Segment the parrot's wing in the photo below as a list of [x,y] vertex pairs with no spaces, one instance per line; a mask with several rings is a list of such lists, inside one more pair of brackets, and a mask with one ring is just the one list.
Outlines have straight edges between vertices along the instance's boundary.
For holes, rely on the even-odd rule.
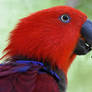
[[51,92],[60,92],[58,86],[57,82],[56,81],[53,77],[46,73],[38,72],[38,69],[42,67],[38,65],[36,66],[37,65],[33,65],[29,66],[28,64],[22,64],[10,63],[8,64],[0,65],[0,92],[48,92],[46,91]]
[[59,89],[59,88],[54,78],[49,75],[45,73],[44,74],[40,74],[38,77],[36,87],[34,91],[35,92],[60,92]]

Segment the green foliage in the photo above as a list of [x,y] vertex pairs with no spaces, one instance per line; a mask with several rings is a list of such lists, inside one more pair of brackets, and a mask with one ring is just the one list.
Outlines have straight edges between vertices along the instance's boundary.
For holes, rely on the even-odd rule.
[[92,0],[79,0],[79,6],[78,4],[77,9],[81,10],[82,11],[86,14],[88,15],[89,19],[92,19]]

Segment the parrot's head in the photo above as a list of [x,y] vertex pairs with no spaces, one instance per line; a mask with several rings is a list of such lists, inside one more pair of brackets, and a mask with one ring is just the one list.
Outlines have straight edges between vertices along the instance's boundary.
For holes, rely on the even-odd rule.
[[65,6],[59,6],[51,8],[42,10],[38,12],[31,14],[31,15],[20,20],[20,23],[18,23],[15,29],[10,33],[9,42],[8,46],[6,47],[4,51],[6,51],[6,57],[7,55],[10,57],[19,56],[25,57],[31,60],[41,61],[50,63],[52,66],[56,66],[60,69],[67,73],[67,71],[74,58],[77,54],[80,55],[88,53],[91,50],[92,46],[92,22],[88,20],[87,21],[87,16],[83,13],[82,12],[71,7]]

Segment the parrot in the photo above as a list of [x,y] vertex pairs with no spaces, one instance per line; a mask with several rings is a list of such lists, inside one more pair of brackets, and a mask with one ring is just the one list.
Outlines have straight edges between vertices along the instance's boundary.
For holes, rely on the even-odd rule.
[[3,53],[5,53],[0,59],[5,59],[3,63],[0,64],[0,92],[51,92],[66,92],[68,82],[67,75],[69,69],[72,63],[78,54],[79,55],[85,55],[91,51],[92,49],[92,21],[88,19],[88,16],[84,13],[79,10],[76,9],[69,6],[55,6],[50,8],[41,10],[33,13],[19,20],[19,22],[16,26],[10,33],[8,40],[8,43],[6,47],[3,51]]

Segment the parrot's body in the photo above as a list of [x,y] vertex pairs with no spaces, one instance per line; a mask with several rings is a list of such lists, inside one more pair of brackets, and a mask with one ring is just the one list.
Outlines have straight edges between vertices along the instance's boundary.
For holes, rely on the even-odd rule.
[[[20,61],[16,61],[16,63],[12,62],[14,63],[3,64],[5,65],[2,64],[0,67],[1,71],[0,72],[0,79],[1,77],[0,84],[0,92],[47,92],[48,89],[48,92],[61,92],[59,91],[60,89],[61,91],[62,92],[65,92],[66,86],[66,82],[64,73],[62,72],[59,73],[59,70],[57,74],[56,72],[58,71],[53,72],[55,71],[48,70],[48,68],[41,63],[34,61],[28,61],[20,60],[22,61],[18,60]],[[60,87],[61,89],[58,88]]]
[[58,6],[56,7],[55,7],[43,10],[30,15],[30,16],[23,18],[25,19],[20,20],[20,22],[15,29],[11,32],[8,46],[5,48],[4,53],[6,50],[6,53],[4,57],[8,57],[8,59],[6,59],[7,63],[3,64],[1,64],[0,69],[0,92],[48,92],[64,92],[66,91],[67,83],[67,72],[73,60],[76,56],[77,54],[79,55],[83,55],[89,52],[92,48],[92,37],[91,32],[92,34],[92,27],[91,29],[92,22],[91,22],[87,20],[87,16],[83,13],[73,8],[66,6]]

